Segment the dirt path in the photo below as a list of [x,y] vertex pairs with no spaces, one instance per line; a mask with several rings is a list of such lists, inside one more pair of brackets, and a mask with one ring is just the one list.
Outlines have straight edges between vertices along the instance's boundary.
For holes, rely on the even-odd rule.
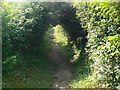
[[60,49],[58,45],[56,45],[52,40],[51,43],[52,48],[50,52],[48,54],[49,56],[53,61],[55,69],[56,69],[54,77],[56,78],[56,80],[54,84],[53,85],[54,88],[63,88],[61,89],[65,88],[69,88],[70,86],[69,87],[68,83],[72,78],[73,74],[72,70],[73,72],[73,69],[70,63],[69,61],[68,63],[69,59],[68,61],[64,54],[60,54],[59,52],[59,48]]

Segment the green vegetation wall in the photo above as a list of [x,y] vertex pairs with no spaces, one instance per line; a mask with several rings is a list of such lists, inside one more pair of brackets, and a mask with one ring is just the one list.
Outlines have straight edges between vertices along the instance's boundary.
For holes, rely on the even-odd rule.
[[82,50],[82,51],[86,50],[85,54],[88,59],[87,58],[87,63],[90,64],[91,73],[90,76],[91,76],[90,80],[91,82],[87,84],[87,87],[100,87],[114,87],[112,88],[119,86],[119,77],[120,71],[119,67],[120,59],[120,3],[116,2],[102,2],[80,3],[74,3],[73,8],[70,3],[52,3],[54,4],[48,3],[37,3],[39,2],[28,3],[24,5],[15,3],[14,4],[2,2],[2,27],[3,37],[3,62],[4,70],[12,69],[19,55],[20,56],[25,56],[26,52],[32,53],[33,52],[33,48],[40,44],[41,43],[40,41],[44,33],[48,28],[50,24],[51,23],[54,27],[54,25],[59,24],[63,26],[64,30],[68,33],[68,37],[78,46],[76,47]]
[[3,34],[2,35],[3,39],[2,48],[3,46],[2,52],[3,50],[3,64],[4,70],[8,69],[12,69],[13,67],[13,63],[14,65],[16,61],[19,56],[23,57],[27,56],[26,54],[28,51],[30,55],[31,54],[33,53],[33,48],[37,47],[40,43],[42,36],[47,29],[49,25],[47,21],[47,10],[45,6],[44,7],[44,2],[43,4],[41,3],[11,3],[3,2],[2,5],[2,30]]
[[77,17],[80,21],[80,23],[85,30],[87,30],[88,34],[87,37],[88,41],[86,44],[86,51],[88,54],[88,62],[91,66],[91,80],[90,78],[91,83],[88,83],[87,87],[92,87],[93,84],[93,87],[112,87],[114,88],[120,85],[119,80],[120,82],[119,74],[120,76],[120,71],[119,67],[120,61],[120,3],[118,2],[90,2],[88,3],[74,3],[74,7],[76,8],[76,13]]

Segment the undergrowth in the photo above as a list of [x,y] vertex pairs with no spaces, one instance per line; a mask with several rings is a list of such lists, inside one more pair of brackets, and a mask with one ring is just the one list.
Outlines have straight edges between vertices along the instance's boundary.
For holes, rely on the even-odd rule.
[[43,36],[42,44],[38,47],[37,46],[37,50],[34,49],[34,53],[33,54],[28,56],[25,61],[21,60],[18,61],[22,61],[17,63],[16,62],[16,66],[14,66],[14,70],[9,71],[8,73],[4,73],[3,78],[3,88],[50,88],[52,84],[54,81],[53,76],[52,76],[54,72],[52,69],[54,69],[51,66],[51,62],[49,58],[48,58],[46,54],[47,54],[47,52],[51,49],[50,45],[49,38],[45,36]]

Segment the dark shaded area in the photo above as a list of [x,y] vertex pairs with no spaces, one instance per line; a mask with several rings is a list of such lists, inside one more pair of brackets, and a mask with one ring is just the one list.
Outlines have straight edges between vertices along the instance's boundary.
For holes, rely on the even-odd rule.
[[87,39],[86,37],[88,33],[87,30],[83,29],[81,25],[80,26],[80,22],[76,17],[76,8],[75,8],[70,4],[72,3],[60,2],[57,2],[53,3],[46,3],[48,11],[50,12],[48,13],[49,23],[53,26],[58,25],[56,24],[61,24],[65,30],[65,32],[67,32],[70,38],[70,41],[72,41],[76,44],[77,48],[82,49],[84,50],[85,44],[86,46]]
[[66,31],[69,35],[71,40],[78,46],[76,47],[80,49],[84,48],[87,41],[86,35],[87,37],[87,32],[82,28],[78,21],[75,21],[73,22],[68,19],[69,20],[62,19],[61,21],[63,26],[66,30]]

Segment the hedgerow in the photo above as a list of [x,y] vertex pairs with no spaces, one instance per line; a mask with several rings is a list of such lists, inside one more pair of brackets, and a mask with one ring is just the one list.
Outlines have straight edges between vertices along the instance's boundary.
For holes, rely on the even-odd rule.
[[[12,4],[10,3],[2,2],[2,29],[3,35],[2,33],[3,42],[2,47],[3,45],[3,70],[12,70],[14,66],[18,59],[22,58],[25,61],[27,57],[33,54],[34,50],[38,50],[38,47],[42,42],[42,37],[46,30],[48,30],[48,27],[57,25],[54,29],[55,31],[54,36],[55,34],[58,38],[56,39],[60,41],[57,42],[61,42],[63,46],[71,46],[74,53],[72,62],[77,60],[81,62],[77,62],[79,69],[77,73],[82,80],[77,82],[73,85],[71,86],[76,87],[88,88],[103,87],[101,88],[110,87],[115,88],[120,85],[119,80],[120,71],[119,67],[120,51],[120,3],[118,2],[99,2],[73,3],[73,7],[70,3],[41,3],[36,2],[26,3],[27,4],[21,6],[21,4],[17,3]],[[61,39],[60,35],[62,35],[64,39]],[[90,68],[90,72],[89,74],[89,70]],[[58,32],[60,31],[61,33]]]
[[119,71],[120,47],[120,7],[119,2],[88,2],[86,3],[74,3],[74,7],[77,9],[76,12],[77,18],[81,21],[80,23],[82,26],[82,28],[86,29],[88,33],[87,37],[88,41],[86,44],[86,53],[88,53],[88,58],[87,62],[91,65],[91,73],[90,77],[91,77],[89,81],[85,87],[91,87],[91,83],[93,86],[94,87],[101,87],[105,88],[106,87],[110,87],[114,88],[120,85],[119,81],[119,77],[120,73]]
[[[47,29],[49,25],[47,21],[47,9],[40,3],[28,3],[24,5],[20,6],[20,3],[10,4],[12,3],[3,2],[2,5],[2,23],[3,41],[3,45],[2,43],[3,49],[3,67],[6,63],[9,67],[9,65],[14,62],[12,62],[8,64],[7,61],[8,58],[15,56],[22,56],[23,59],[25,57],[27,52],[29,52],[29,54],[32,54],[34,52],[33,49],[33,48],[37,47],[40,43],[42,36]],[[6,69],[8,69],[7,67]]]

